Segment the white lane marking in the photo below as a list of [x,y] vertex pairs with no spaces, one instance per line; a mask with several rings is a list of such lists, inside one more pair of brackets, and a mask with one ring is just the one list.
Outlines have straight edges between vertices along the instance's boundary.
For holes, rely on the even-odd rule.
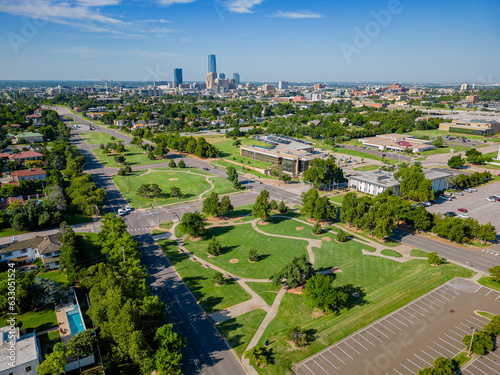
[[341,362],[345,365],[345,362],[341,361],[343,360],[341,359],[337,356],[329,349],[327,350],[333,355]]
[[313,362],[321,369],[327,374],[330,374],[321,366],[313,359]]

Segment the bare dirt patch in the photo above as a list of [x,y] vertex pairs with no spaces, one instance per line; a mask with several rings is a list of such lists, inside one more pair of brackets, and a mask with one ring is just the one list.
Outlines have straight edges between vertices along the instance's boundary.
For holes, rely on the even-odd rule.
[[320,317],[327,315],[323,311],[316,308],[314,308],[312,315],[314,318],[319,317]]
[[327,241],[325,242],[331,241],[331,238],[329,237],[322,237],[321,240],[323,241]]
[[237,263],[240,261],[237,259],[230,259],[229,262],[235,264],[233,263]]
[[260,225],[268,225],[269,223],[270,222],[266,222],[258,221],[257,224]]
[[189,240],[193,242],[196,242],[202,240],[202,237],[190,237]]
[[300,286],[296,288],[291,289],[293,288],[288,289],[287,292],[288,293],[301,295],[303,292],[304,287],[302,286]]
[[304,229],[305,228],[301,226],[295,228],[297,229],[295,230],[300,231]]
[[170,178],[169,181],[176,181],[180,179],[177,178]]

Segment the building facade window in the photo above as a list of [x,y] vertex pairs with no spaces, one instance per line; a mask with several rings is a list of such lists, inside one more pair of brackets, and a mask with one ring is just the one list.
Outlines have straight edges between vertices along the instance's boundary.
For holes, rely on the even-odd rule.
[[28,373],[32,371],[32,367],[31,366],[27,366],[25,369],[25,372]]
[[296,160],[283,159],[283,170],[287,172],[295,174],[295,172]]

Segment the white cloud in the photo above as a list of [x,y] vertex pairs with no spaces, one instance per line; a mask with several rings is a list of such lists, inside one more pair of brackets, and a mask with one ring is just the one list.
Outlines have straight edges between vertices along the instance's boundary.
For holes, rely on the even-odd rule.
[[116,5],[120,4],[121,0],[78,0],[78,3],[83,6],[92,7],[107,6]]
[[223,2],[223,3],[228,9],[230,11],[238,13],[253,13],[253,7],[261,4],[263,0],[228,0]]
[[193,2],[197,0],[158,0],[159,4],[163,5],[168,6],[176,4],[185,4]]
[[271,17],[275,17],[286,18],[294,19],[315,18],[323,18],[323,15],[316,13],[314,13],[308,10],[303,10],[299,11],[279,11],[274,15],[269,16]]

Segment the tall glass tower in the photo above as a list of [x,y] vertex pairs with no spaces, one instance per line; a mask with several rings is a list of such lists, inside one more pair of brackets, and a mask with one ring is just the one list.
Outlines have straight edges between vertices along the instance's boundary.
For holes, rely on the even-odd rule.
[[216,65],[216,56],[214,55],[208,55],[208,73],[215,73],[217,72]]
[[182,73],[182,69],[181,68],[178,68],[174,69],[174,74],[173,87],[176,88],[181,84],[183,83]]

